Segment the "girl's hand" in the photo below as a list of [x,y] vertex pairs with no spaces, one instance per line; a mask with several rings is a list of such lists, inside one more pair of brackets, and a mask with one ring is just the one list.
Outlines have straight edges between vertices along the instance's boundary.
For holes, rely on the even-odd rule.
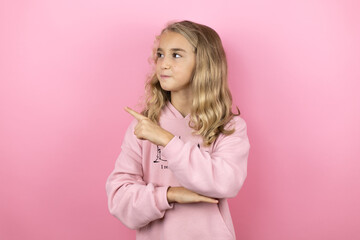
[[201,195],[187,189],[183,187],[169,187],[167,193],[167,199],[169,203],[175,202],[180,203],[196,203],[201,202],[214,203],[218,203],[218,200]]
[[166,146],[169,141],[175,136],[158,125],[153,122],[148,118],[137,112],[127,107],[124,109],[138,120],[138,124],[135,126],[135,130],[134,133],[138,139],[145,140],[147,140],[157,145],[164,146]]

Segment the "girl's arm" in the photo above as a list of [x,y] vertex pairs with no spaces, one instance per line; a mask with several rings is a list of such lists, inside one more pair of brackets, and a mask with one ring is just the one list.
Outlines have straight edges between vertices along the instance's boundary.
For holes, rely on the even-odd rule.
[[108,198],[108,206],[110,213],[121,221],[126,226],[131,229],[137,229],[142,227],[155,220],[163,217],[166,210],[173,207],[173,203],[169,204],[167,200],[167,191],[169,186],[155,186],[151,183],[146,184],[143,180],[143,175],[141,161],[141,145],[138,139],[133,135],[134,127],[138,121],[134,120],[130,125],[127,130],[121,147],[122,151],[116,161],[114,169],[108,178],[106,184],[106,190]]
[[217,140],[212,153],[210,154],[203,149],[199,149],[197,145],[189,142],[184,142],[177,135],[163,148],[162,153],[163,157],[168,160],[168,166],[182,186],[199,194],[214,198],[231,198],[236,196],[243,184],[247,175],[247,162],[250,146],[247,134],[247,126],[244,120],[239,117],[234,117],[234,124],[231,128],[235,127],[235,132],[227,136],[221,134]]

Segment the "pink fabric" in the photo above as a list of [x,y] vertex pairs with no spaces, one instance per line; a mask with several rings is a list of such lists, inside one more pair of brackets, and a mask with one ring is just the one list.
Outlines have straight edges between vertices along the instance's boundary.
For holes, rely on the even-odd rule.
[[[236,239],[234,227],[228,205],[227,198],[235,197],[244,183],[247,173],[247,162],[250,146],[247,134],[246,122],[240,116],[236,116],[226,127],[230,129],[235,128],[235,132],[228,136],[222,135],[209,147],[203,146],[201,137],[191,135],[192,129],[188,126],[189,116],[183,117],[170,102],[164,107],[160,120],[160,125],[176,136],[164,147],[157,146],[146,140],[138,140],[133,132],[138,120],[133,120],[127,130],[122,144],[120,154],[116,161],[114,169],[108,178],[106,184],[109,211],[127,227],[136,230],[136,240],[149,239],[170,239],[174,240],[199,239],[220,239],[224,240]],[[219,199],[219,204],[207,203],[195,203],[185,204],[173,203],[169,204],[167,200],[167,190],[169,186],[181,186],[203,195]]]

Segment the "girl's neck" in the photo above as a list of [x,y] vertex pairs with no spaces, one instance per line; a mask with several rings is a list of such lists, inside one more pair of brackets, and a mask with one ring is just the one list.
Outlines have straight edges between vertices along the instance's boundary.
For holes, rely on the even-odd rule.
[[171,92],[171,104],[181,113],[183,117],[187,116],[191,111],[192,101],[192,94],[189,90],[185,95],[184,92]]

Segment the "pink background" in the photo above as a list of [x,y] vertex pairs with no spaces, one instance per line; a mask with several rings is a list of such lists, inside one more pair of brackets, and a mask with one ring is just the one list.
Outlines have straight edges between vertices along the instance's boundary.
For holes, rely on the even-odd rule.
[[155,35],[159,33],[167,21],[187,19],[208,25],[215,29],[223,40],[229,63],[229,82],[234,99],[247,123],[251,147],[247,180],[237,197],[229,200],[238,239],[270,240],[325,239],[360,239],[360,58],[360,5],[358,1],[282,0],[226,1],[140,1],[60,0],[4,1],[0,2],[0,233],[0,239],[14,240],[27,239],[135,239],[135,231],[126,228],[108,212],[105,182],[113,167],[120,150],[123,135],[132,118],[122,108],[128,106],[141,110],[135,105],[143,93],[145,77],[150,69],[147,61]]

